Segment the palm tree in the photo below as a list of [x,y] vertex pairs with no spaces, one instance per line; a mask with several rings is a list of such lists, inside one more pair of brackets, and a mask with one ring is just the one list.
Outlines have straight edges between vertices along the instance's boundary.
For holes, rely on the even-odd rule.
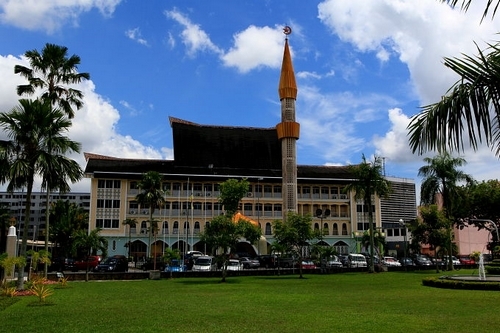
[[47,43],[40,54],[37,50],[32,50],[25,52],[25,56],[29,61],[31,68],[20,65],[14,66],[14,72],[24,77],[28,80],[28,84],[18,86],[17,91],[18,95],[33,95],[37,89],[42,89],[41,99],[50,101],[53,106],[59,105],[63,111],[70,119],[74,117],[73,105],[79,110],[83,105],[83,95],[81,91],[73,88],[69,85],[77,84],[86,79],[90,79],[89,73],[78,73],[77,70],[80,63],[80,56],[74,55],[68,58],[67,54],[68,48],[63,46]]
[[[421,154],[429,150],[446,151],[447,149],[460,151],[464,149],[463,135],[468,136],[469,146],[476,150],[481,142],[496,150],[496,155],[500,157],[500,103],[500,51],[500,43],[495,44],[489,44],[487,50],[481,51],[478,46],[478,55],[474,57],[465,55],[463,59],[453,58],[444,58],[444,64],[459,75],[460,79],[449,89],[439,102],[422,107],[422,111],[412,119],[408,127],[409,131],[409,142],[412,150]],[[473,0],[440,0],[454,6],[461,2],[461,8],[466,11]],[[493,7],[493,1],[489,0],[486,5],[483,18],[493,9],[492,17],[496,14],[500,1]]]
[[[80,145],[62,134],[70,127],[71,123],[59,109],[53,109],[50,103],[39,100],[33,100],[19,99],[20,105],[15,107],[8,113],[0,113],[0,127],[4,129],[10,140],[1,142],[4,157],[9,165],[4,181],[9,180],[7,191],[11,192],[20,188],[26,187],[26,210],[20,256],[26,256],[27,238],[29,229],[30,217],[31,197],[35,176],[40,175],[52,175],[54,166],[58,166],[62,169],[68,168],[79,171],[80,176],[82,172],[77,163],[68,159],[65,154],[80,151]],[[18,289],[23,289],[23,267],[19,267]],[[80,178],[71,174],[61,176],[66,176],[72,181]]]
[[[29,61],[31,68],[19,65],[14,66],[14,72],[28,79],[28,84],[18,86],[17,91],[18,95],[31,95],[35,93],[38,88],[42,90],[40,98],[44,101],[50,102],[53,107],[59,106],[70,119],[74,117],[73,105],[79,110],[83,105],[83,95],[80,91],[69,86],[90,78],[89,73],[77,73],[77,67],[80,63],[80,58],[75,55],[68,58],[67,53],[68,49],[65,47],[47,43],[43,49],[41,54],[36,50],[26,51],[25,56]],[[46,208],[49,204],[50,191],[58,190],[63,193],[69,191],[69,186],[65,180],[69,178],[74,182],[78,181],[82,176],[82,172],[78,165],[70,160],[69,164],[54,165],[51,169],[49,173],[45,174],[43,179],[42,188],[46,190]],[[45,249],[48,250],[49,219],[49,213],[47,209],[46,214],[46,226]],[[45,265],[44,273],[47,277],[47,265]],[[49,146],[49,154],[51,151]]]
[[[151,235],[152,232],[156,243],[156,234],[158,230],[157,220],[153,220],[153,214],[156,208],[161,207],[164,203],[165,199],[164,198],[165,192],[163,191],[161,186],[162,178],[161,174],[155,171],[150,171],[143,174],[142,179],[138,185],[142,192],[137,194],[136,201],[143,207],[149,207],[149,219],[150,227],[148,249],[148,256],[150,255]],[[153,261],[153,269],[156,270],[156,245]]]
[[137,220],[133,218],[128,218],[123,221],[123,225],[127,225],[128,227],[129,234],[128,247],[128,257],[130,261],[131,253],[131,229],[136,227],[137,223]]
[[[80,230],[76,231],[73,235],[73,253],[75,254],[79,251],[85,252],[87,256],[93,255],[97,255],[98,251],[100,251],[103,258],[107,256],[108,243],[106,238],[100,235],[101,228],[97,228],[87,233],[87,230]],[[88,281],[88,273],[89,271],[88,262],[87,260],[86,275],[86,281]]]
[[[418,176],[424,177],[421,186],[421,204],[425,205],[436,204],[438,193],[441,198],[446,218],[452,220],[454,198],[459,197],[459,189],[457,183],[465,181],[469,183],[473,181],[471,176],[457,169],[466,164],[465,158],[457,157],[452,157],[449,153],[445,152],[432,158],[423,158],[427,165],[421,167],[418,172]],[[451,237],[448,249],[449,260],[448,261],[450,270],[453,269],[451,258],[452,255],[451,250]],[[451,227],[451,223],[449,232],[451,236]]]
[[354,179],[351,183],[346,186],[345,190],[348,192],[354,192],[356,200],[363,200],[364,205],[368,212],[369,223],[370,243],[370,252],[371,260],[369,270],[372,274],[375,271],[374,266],[374,233],[375,233],[373,213],[374,209],[374,204],[372,196],[376,196],[380,197],[387,196],[390,192],[390,183],[382,176],[382,159],[379,157],[375,157],[373,162],[368,162],[363,154],[362,157],[362,163],[354,166],[349,166]]

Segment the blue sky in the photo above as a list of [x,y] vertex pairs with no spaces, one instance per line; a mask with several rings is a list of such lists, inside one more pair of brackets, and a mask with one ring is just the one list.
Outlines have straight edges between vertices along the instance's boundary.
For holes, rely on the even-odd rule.
[[[92,79],[78,86],[85,94],[85,107],[78,111],[69,134],[71,138],[82,143],[82,151],[120,157],[173,159],[171,128],[167,118],[171,116],[202,124],[261,127],[274,127],[280,120],[280,109],[277,89],[284,42],[283,27],[288,24],[293,31],[289,38],[298,87],[297,118],[301,125],[301,137],[297,144],[299,164],[318,165],[342,165],[358,163],[363,153],[369,158],[375,154],[385,158],[386,175],[414,179],[418,183],[417,171],[423,164],[423,156],[413,155],[408,147],[406,126],[422,105],[437,101],[458,78],[443,65],[443,57],[457,57],[462,53],[475,54],[474,40],[482,49],[486,42],[497,41],[500,21],[487,19],[481,24],[482,3],[465,13],[450,8],[436,0],[386,0],[264,1],[122,0],[0,0],[0,111],[8,111],[17,104],[16,86],[25,81],[13,73],[14,64],[27,64],[22,55],[29,49],[41,50],[47,42],[69,47],[69,53],[81,56],[80,71],[90,73]],[[488,148],[483,147],[476,152],[468,150],[461,155],[469,162],[464,170],[480,180],[498,178],[498,160]],[[72,187],[76,191],[88,191],[88,179]],[[85,167],[83,155],[73,157]]]

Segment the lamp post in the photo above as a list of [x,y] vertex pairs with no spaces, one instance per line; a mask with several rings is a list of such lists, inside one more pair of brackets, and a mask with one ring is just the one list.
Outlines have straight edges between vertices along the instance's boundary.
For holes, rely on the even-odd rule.
[[403,227],[404,227],[404,244],[403,248],[404,252],[404,257],[403,264],[405,268],[405,272],[407,269],[407,260],[406,256],[407,238],[407,234],[405,221],[402,219],[399,220],[399,225]]

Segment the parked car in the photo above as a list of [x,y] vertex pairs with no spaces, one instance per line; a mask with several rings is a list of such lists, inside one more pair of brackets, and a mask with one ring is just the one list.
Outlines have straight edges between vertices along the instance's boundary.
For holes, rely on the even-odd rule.
[[340,261],[343,265],[344,267],[348,267],[349,262],[348,259],[348,255],[340,255],[338,256]]
[[413,257],[413,260],[416,266],[432,266],[432,263],[430,259],[426,255],[422,255],[418,254]]
[[235,259],[229,259],[227,263],[227,270],[230,271],[239,271],[244,269],[244,267],[242,263],[239,260]]
[[367,261],[364,255],[360,254],[349,254],[348,257],[348,267],[352,268],[359,267],[367,267]]
[[302,269],[315,269],[317,268],[313,261],[309,260],[302,260],[301,265],[300,265]]
[[260,267],[260,263],[259,261],[255,259],[251,259],[248,257],[243,257],[239,258],[240,263],[242,264],[244,269],[254,269]]
[[[152,258],[148,258],[141,266],[141,269],[144,271],[151,270],[155,269],[155,264]],[[162,271],[165,269],[166,265],[166,264],[161,257],[157,257],[155,261],[156,261],[156,270],[158,270]]]
[[335,255],[332,255],[325,259],[323,259],[323,264],[328,268],[342,268],[343,266],[342,262],[338,259],[340,258]]
[[388,256],[384,256],[383,260],[383,264],[389,267],[400,267],[401,265],[401,263],[397,261],[394,257]]
[[187,270],[187,266],[184,264],[182,260],[174,259],[172,260],[171,261],[169,265],[168,263],[164,270],[166,272],[183,272]]
[[472,265],[476,265],[476,263],[474,259],[473,259],[469,256],[461,256],[460,255],[459,260],[462,265],[466,265],[470,266]]
[[94,270],[97,272],[127,272],[128,270],[128,262],[127,258],[123,255],[113,255],[115,256],[109,257],[97,265]]
[[257,260],[259,260],[260,266],[260,267],[271,268],[276,268],[278,264],[277,256],[275,255],[262,255],[257,257]]
[[55,258],[51,263],[48,268],[48,271],[56,271],[60,272],[70,270],[74,270],[74,264],[75,260],[71,258],[58,257],[60,258]]
[[403,257],[398,261],[400,262],[402,266],[413,266],[415,265],[413,261],[410,257]]
[[74,265],[73,266],[72,271],[87,270],[92,271],[99,264],[101,260],[101,256],[90,256],[83,258],[84,259],[74,261]]
[[191,270],[194,264],[196,258],[204,255],[202,252],[198,251],[188,251],[184,257],[184,264],[188,270]]
[[[453,266],[460,266],[461,264],[460,260],[457,257],[453,256],[452,257],[452,262]],[[446,265],[447,265],[449,257],[448,256],[444,256],[443,259],[443,264]]]
[[214,257],[210,256],[197,256],[194,261],[194,263],[192,269],[194,271],[213,271],[217,270],[217,264]]

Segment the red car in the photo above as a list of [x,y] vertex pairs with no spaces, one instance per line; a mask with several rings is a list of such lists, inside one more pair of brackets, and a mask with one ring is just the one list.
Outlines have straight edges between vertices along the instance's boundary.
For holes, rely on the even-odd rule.
[[468,266],[476,265],[476,263],[473,259],[468,256],[461,256],[460,255],[459,260],[462,265],[470,265]]
[[302,269],[316,269],[316,267],[314,263],[312,261],[308,260],[303,260],[301,264]]
[[85,258],[80,260],[76,260],[74,263],[73,271],[85,270],[86,272],[87,268],[90,271],[94,270],[95,267],[100,263],[101,259],[99,256],[89,256]]

